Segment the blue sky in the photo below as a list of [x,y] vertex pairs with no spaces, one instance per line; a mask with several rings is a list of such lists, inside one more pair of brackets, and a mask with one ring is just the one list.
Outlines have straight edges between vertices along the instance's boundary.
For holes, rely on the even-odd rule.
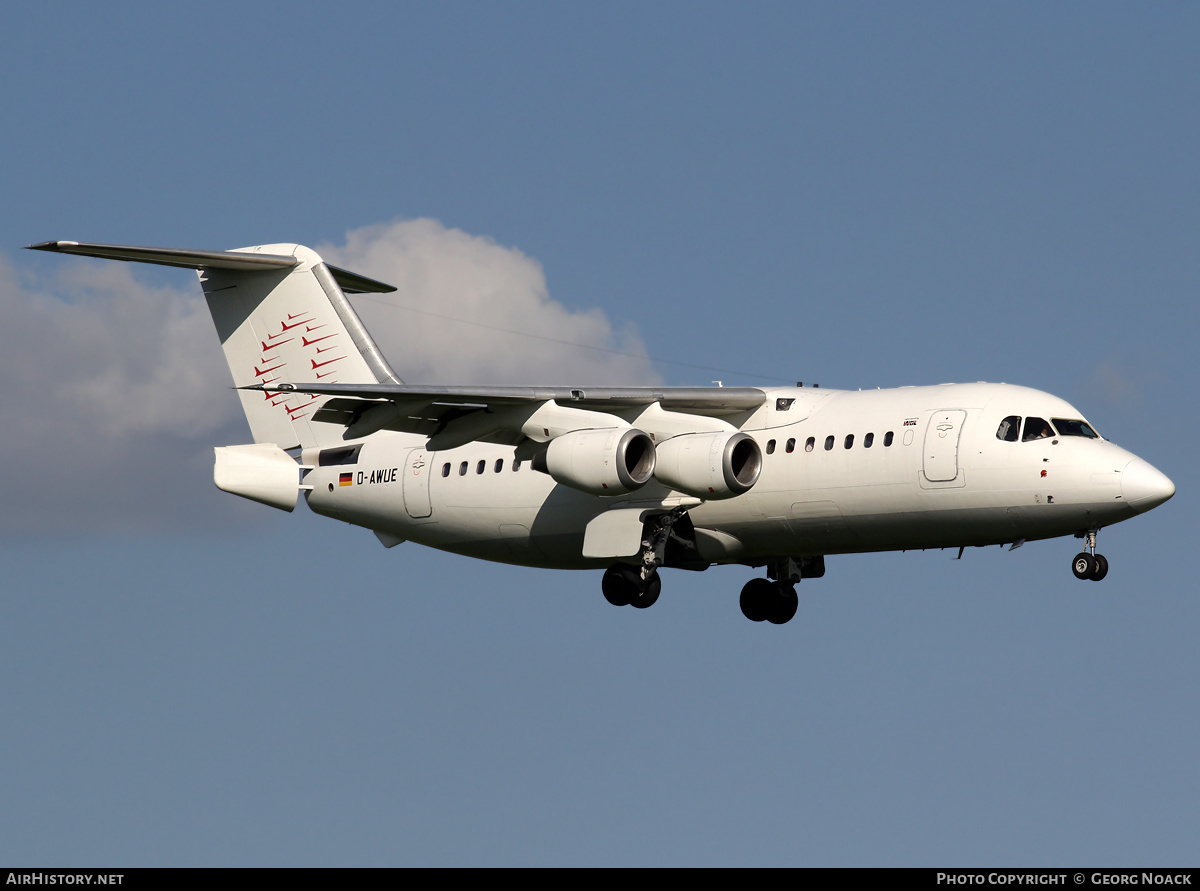
[[[1200,123],[1200,9],[1191,4],[225,4],[13,7],[0,38],[3,167],[0,254],[6,464],[12,469],[0,532],[0,862],[50,865],[407,864],[1179,865],[1196,857],[1200,729],[1194,551]],[[669,574],[653,610],[613,610],[600,597],[598,575],[500,567],[405,545],[385,551],[370,533],[298,512],[289,516],[221,494],[211,484],[211,448],[248,439],[192,275],[21,252],[21,245],[55,238],[210,248],[297,240],[401,287],[390,305],[355,302],[403,378],[416,382],[813,383],[850,388],[996,379],[1033,386],[1069,399],[1104,433],[1169,474],[1179,494],[1153,513],[1100,533],[1113,570],[1100,586],[1071,577],[1072,539],[987,550],[829,557],[827,577],[802,584],[798,617],[782,629],[746,623],[735,601],[748,569]]]

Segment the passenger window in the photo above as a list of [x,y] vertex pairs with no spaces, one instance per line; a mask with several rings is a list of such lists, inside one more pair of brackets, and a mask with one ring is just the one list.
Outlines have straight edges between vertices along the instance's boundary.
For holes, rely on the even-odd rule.
[[788,454],[793,453],[795,447],[796,441],[793,437],[787,440],[785,449]]
[[460,476],[466,475],[468,467],[468,462],[464,461],[460,464],[459,471]]
[[479,460],[477,464],[477,474],[483,474],[485,470],[486,466],[486,460]]
[[494,469],[496,473],[500,473],[503,469],[504,459],[496,459]]
[[834,446],[835,441],[835,437],[832,435],[830,435],[826,438],[824,446],[825,450],[832,450]]
[[815,444],[815,437],[810,437],[806,440],[805,447],[805,451],[809,452],[813,451]]
[[451,466],[448,462],[443,465],[442,472],[442,477],[448,477],[450,474]]
[[999,426],[996,434],[996,438],[1002,441],[1011,442],[1016,442],[1018,438],[1021,420],[1019,416],[1010,416],[1002,420]]
[[844,448],[848,450],[852,448],[854,440],[854,434],[850,434],[846,436],[844,443]]
[[519,471],[522,464],[522,460],[514,458],[512,468],[514,472]]
[[1048,422],[1043,419],[1035,417],[1027,417],[1025,420],[1024,430],[1022,440],[1024,442],[1032,441],[1053,436],[1053,431]]
[[773,454],[775,450],[776,441],[774,439],[770,439],[767,444],[766,453],[769,455]]
[[884,446],[889,448],[892,444],[894,435],[892,431],[890,431],[885,434],[884,441]]
[[874,436],[873,432],[865,435],[863,443],[863,448],[868,448],[872,447],[873,443]]

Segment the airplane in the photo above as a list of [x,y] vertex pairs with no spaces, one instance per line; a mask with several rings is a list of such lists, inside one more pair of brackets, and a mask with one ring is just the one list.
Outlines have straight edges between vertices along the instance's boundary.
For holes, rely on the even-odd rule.
[[701,570],[724,563],[764,570],[741,589],[740,609],[751,621],[785,624],[798,612],[797,582],[824,576],[827,555],[947,547],[1020,546],[1029,541],[1072,535],[1084,542],[1071,567],[1077,579],[1101,581],[1110,565],[1095,549],[1098,530],[1146,512],[1173,497],[1174,483],[1149,463],[1100,436],[1079,411],[1057,396],[1022,386],[982,383],[842,391],[811,386],[638,388],[408,385],[395,374],[346,298],[346,294],[394,292],[394,287],[328,264],[312,249],[288,243],[209,251],[56,241],[31,245],[29,249],[196,269],[254,442],[215,448],[214,481],[221,490],[286,511],[294,510],[301,492],[313,512],[372,530],[386,548],[408,541],[480,559],[535,567],[604,570],[600,590],[613,605],[649,608],[660,597],[662,569]]

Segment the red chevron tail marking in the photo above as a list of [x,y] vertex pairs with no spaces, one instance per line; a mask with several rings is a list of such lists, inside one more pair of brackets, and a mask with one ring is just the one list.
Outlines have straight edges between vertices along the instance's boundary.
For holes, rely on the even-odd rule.
[[[310,323],[314,319],[309,318],[305,319],[302,319],[298,322],[291,324],[281,323],[281,334],[286,332],[293,328]],[[290,319],[295,317],[289,316]]]

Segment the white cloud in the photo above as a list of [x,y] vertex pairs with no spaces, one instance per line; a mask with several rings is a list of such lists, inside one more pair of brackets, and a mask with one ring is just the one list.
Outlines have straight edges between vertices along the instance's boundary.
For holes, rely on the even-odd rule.
[[[221,527],[275,512],[216,491],[211,479],[212,447],[250,440],[198,283],[181,272],[179,287],[152,286],[128,264],[63,257],[39,266],[55,270],[42,279],[22,278],[10,261],[0,255],[0,372],[4,379],[1,460],[10,472],[0,530],[6,535]],[[601,310],[572,311],[550,299],[541,265],[521,253],[427,219],[365,227],[348,233],[345,245],[316,247],[331,263],[396,284],[398,293],[381,296],[389,302],[552,339],[537,340],[351,298],[398,374],[409,383],[583,383],[646,384],[658,382],[647,360],[571,346],[581,344],[645,355],[632,328],[617,335]]]
[[134,280],[128,265],[69,258],[48,279],[22,282],[10,262],[0,256],[0,372],[3,376],[4,437],[0,442],[0,457],[9,477],[0,527],[6,534],[102,532],[190,525],[189,516],[209,499],[211,446],[227,438],[245,438],[245,427],[198,284],[188,290],[152,287]]
[[[542,265],[514,248],[504,248],[491,239],[444,227],[434,219],[418,219],[360,228],[347,233],[345,246],[322,245],[315,248],[329,262],[397,286],[397,293],[350,298],[399,376],[408,383],[651,385],[660,382],[645,356],[645,347],[630,326],[617,334],[601,309],[574,311],[550,298]],[[616,350],[637,356],[618,355],[603,350]]]

